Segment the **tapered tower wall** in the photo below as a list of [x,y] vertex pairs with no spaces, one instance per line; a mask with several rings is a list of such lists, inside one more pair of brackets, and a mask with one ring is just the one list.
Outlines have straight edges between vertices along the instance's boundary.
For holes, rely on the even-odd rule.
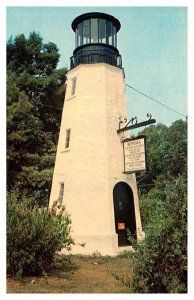
[[[64,188],[63,203],[70,214],[72,221],[72,226],[71,234],[75,241],[75,245],[72,249],[72,253],[92,254],[93,252],[98,251],[104,255],[113,255],[125,249],[118,247],[118,237],[115,231],[115,227],[113,197],[113,188],[119,182],[126,182],[131,188],[133,192],[136,219],[137,237],[141,235],[141,222],[140,218],[136,182],[134,174],[130,175],[123,174],[124,165],[123,154],[123,150],[121,140],[122,134],[118,135],[117,132],[120,116],[127,116],[126,104],[124,92],[124,82],[123,69],[106,63],[98,63],[94,64],[81,64],[69,71],[68,74],[67,89],[64,104],[53,179],[49,205],[52,206],[53,201],[59,197],[60,183],[64,182]],[[71,129],[70,142],[69,148],[65,149],[66,129]],[[76,78],[75,94],[72,96],[72,87],[74,78]],[[78,244],[85,244],[84,248]]]

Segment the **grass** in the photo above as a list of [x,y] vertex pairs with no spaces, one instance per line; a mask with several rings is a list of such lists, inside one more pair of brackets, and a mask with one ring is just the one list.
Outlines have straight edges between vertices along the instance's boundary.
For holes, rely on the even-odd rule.
[[71,262],[68,267],[64,267],[64,269],[54,270],[46,276],[30,277],[24,277],[20,279],[16,279],[15,277],[7,277],[7,293],[131,293],[130,288],[122,284],[122,282],[117,278],[127,273],[130,279],[132,272],[132,264],[130,259],[125,257],[107,257],[83,256],[73,255],[69,257]]

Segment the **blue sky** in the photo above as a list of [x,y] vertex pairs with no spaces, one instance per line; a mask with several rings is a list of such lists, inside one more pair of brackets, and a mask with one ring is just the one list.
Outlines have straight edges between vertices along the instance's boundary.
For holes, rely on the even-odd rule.
[[[32,7],[7,7],[7,38],[18,34],[23,33],[27,36],[34,30],[40,33],[45,42],[51,41],[56,43],[59,49],[61,56],[58,67],[69,67],[69,59],[74,49],[74,33],[71,28],[71,23],[76,16],[86,12],[97,11],[111,14],[120,20],[121,24],[121,29],[118,33],[118,50],[122,56],[125,73],[125,82],[128,84],[183,114],[187,116],[187,10],[183,7],[103,7]],[[174,121],[180,118],[184,118],[177,114],[144,97],[131,89],[126,87],[126,98],[129,118],[135,116],[139,117],[142,120],[146,120],[146,115],[149,111],[159,124],[159,122],[169,125]]]
[[[117,2],[116,5],[120,5],[124,2],[133,6],[129,7],[55,7],[7,7],[7,36],[23,33],[28,36],[30,32],[34,30],[40,32],[45,42],[52,41],[58,45],[61,56],[59,67],[69,66],[69,58],[72,54],[74,47],[74,34],[71,28],[71,22],[77,15],[91,11],[96,11],[108,13],[113,15],[120,20],[122,27],[118,34],[118,47],[123,59],[123,66],[125,70],[125,81],[129,84],[167,105],[180,112],[187,115],[187,10],[183,7],[175,7],[174,5],[183,5],[188,6],[190,16],[189,21],[189,36],[190,40],[188,49],[189,53],[188,75],[189,83],[189,110],[190,114],[189,123],[189,149],[190,153],[189,160],[189,176],[190,180],[189,191],[189,203],[190,211],[192,211],[193,205],[194,191],[192,182],[194,165],[194,149],[193,136],[194,126],[192,118],[194,93],[193,88],[193,80],[194,76],[193,72],[194,34],[194,9],[192,0],[159,0],[155,1],[147,0],[142,1],[138,0],[131,1],[115,0],[109,1],[103,0],[104,5]],[[146,113],[150,112],[157,121],[169,125],[174,121],[181,117],[131,90],[126,88],[126,95],[129,117],[138,116],[142,119],[146,119]],[[44,5],[44,1],[40,0],[27,1],[11,0],[3,0],[4,6],[9,5]],[[1,201],[1,235],[5,242],[5,213],[6,215],[5,201]],[[1,170],[6,172],[5,157],[6,148],[4,136],[6,131],[2,129],[3,133],[3,139],[5,147],[1,146]],[[6,261],[4,258],[1,262],[4,283],[0,292],[4,296],[6,292],[5,272],[6,268]],[[2,33],[1,36],[4,37],[4,11],[1,11],[0,25]],[[1,182],[1,189],[6,197],[6,175]],[[60,5],[58,0],[47,0],[45,5]],[[5,258],[5,243],[0,244],[2,257]],[[5,120],[5,107],[1,108],[1,120]],[[189,218],[190,229],[194,226],[192,216],[190,213]],[[2,91],[2,97],[5,98],[5,89],[3,84]],[[193,291],[193,286],[190,279],[190,295]],[[189,255],[190,265],[192,265],[193,256]],[[83,0],[79,4],[83,4],[90,1]],[[1,59],[1,70],[5,68]],[[74,5],[75,0],[62,2],[69,2]],[[193,251],[192,247],[193,243],[191,240],[189,246]],[[164,7],[164,5],[171,5],[171,7]],[[1,57],[5,57],[3,50]],[[1,42],[4,43],[4,39],[1,37]],[[91,1],[93,5],[97,1]],[[155,5],[151,8],[147,5]],[[193,274],[190,271],[191,279]],[[132,5],[142,5],[135,7]]]

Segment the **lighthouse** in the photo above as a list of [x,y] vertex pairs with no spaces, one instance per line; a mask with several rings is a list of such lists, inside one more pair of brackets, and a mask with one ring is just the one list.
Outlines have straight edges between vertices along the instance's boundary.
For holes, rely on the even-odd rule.
[[[90,254],[98,252],[104,255],[115,255],[122,251],[131,249],[131,245],[128,239],[128,231],[138,240],[142,238],[142,230],[135,173],[128,174],[124,173],[124,165],[123,134],[117,132],[120,120],[127,115],[126,103],[124,89],[124,71],[121,56],[117,48],[117,34],[121,26],[119,20],[112,16],[104,13],[93,12],[80,15],[72,21],[72,28],[75,33],[75,48],[70,59],[70,69],[67,74],[67,84],[62,116],[49,205],[52,206],[53,201],[57,201],[59,206],[64,204],[72,220],[71,229],[71,235],[75,242],[71,252],[75,254]],[[125,138],[130,138],[130,133],[126,132]]]

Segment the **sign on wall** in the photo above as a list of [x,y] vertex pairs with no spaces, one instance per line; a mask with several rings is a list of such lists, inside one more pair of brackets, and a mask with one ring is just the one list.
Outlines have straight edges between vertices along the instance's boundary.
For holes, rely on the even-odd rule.
[[125,223],[118,223],[118,229],[121,230],[125,230]]
[[142,172],[146,170],[146,159],[145,140],[145,136],[139,136],[139,137],[132,139],[128,138],[128,139],[123,140],[124,162],[124,173],[131,173],[138,172]]

